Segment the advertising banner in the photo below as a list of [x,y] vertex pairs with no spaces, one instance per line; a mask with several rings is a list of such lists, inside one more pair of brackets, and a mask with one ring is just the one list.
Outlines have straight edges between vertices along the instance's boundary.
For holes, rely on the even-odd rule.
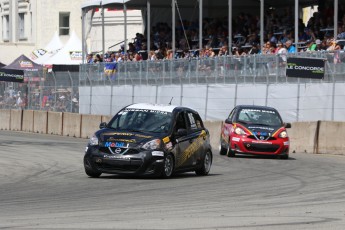
[[24,72],[23,70],[19,70],[7,69],[1,68],[0,71],[0,81],[17,82],[23,82],[24,80]]
[[325,70],[325,59],[306,58],[302,58],[291,57],[287,58],[287,63],[286,76],[289,77],[305,78],[322,79],[324,78]]

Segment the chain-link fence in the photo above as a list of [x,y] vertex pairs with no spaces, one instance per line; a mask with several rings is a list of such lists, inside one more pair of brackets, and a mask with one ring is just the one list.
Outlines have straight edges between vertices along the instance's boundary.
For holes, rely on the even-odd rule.
[[[296,83],[300,84],[307,83],[330,83],[345,82],[345,54],[342,50],[335,52],[311,52],[283,55],[258,55],[236,56],[223,56],[211,58],[178,59],[170,60],[142,61],[138,62],[130,61],[116,63],[116,68],[114,72],[105,71],[107,63],[80,65],[79,72],[25,72],[25,83],[0,82],[0,109],[27,109],[68,112],[79,112],[79,93],[80,87],[87,87],[90,95],[87,107],[91,107],[92,101],[92,87],[113,86],[122,86],[126,85],[141,86],[198,85],[207,85],[211,84],[226,85],[232,84],[236,86],[251,84],[283,84]],[[286,77],[286,57],[295,56],[326,59],[325,77],[321,80],[306,78],[296,78]],[[109,92],[112,99],[114,92]]]
[[0,109],[25,109],[40,110],[64,112],[79,112],[79,72],[52,72],[24,71],[24,83],[4,82],[0,82]]

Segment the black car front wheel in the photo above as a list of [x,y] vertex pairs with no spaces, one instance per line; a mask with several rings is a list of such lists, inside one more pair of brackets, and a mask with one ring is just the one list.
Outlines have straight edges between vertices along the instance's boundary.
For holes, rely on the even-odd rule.
[[200,168],[195,171],[196,174],[199,175],[208,175],[212,164],[212,157],[211,152],[207,151],[209,152],[206,152],[205,156],[204,156],[202,164]]
[[98,178],[102,173],[97,171],[93,169],[92,168],[92,167],[88,159],[86,158],[84,158],[84,166],[85,172],[89,177]]
[[169,154],[165,157],[164,161],[164,165],[162,173],[162,177],[165,178],[171,177],[173,173],[174,167],[174,159],[172,155],[170,154]]

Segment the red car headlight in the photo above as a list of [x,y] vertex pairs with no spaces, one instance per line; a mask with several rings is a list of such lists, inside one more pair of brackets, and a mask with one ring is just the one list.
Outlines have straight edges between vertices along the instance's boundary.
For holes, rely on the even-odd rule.
[[282,131],[279,135],[280,138],[287,138],[288,136],[287,132],[286,131]]
[[246,133],[242,128],[236,127],[234,131],[237,135],[245,135]]

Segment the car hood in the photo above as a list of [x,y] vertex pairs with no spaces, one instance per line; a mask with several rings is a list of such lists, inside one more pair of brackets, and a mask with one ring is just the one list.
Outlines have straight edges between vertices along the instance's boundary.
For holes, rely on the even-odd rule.
[[145,143],[150,140],[158,138],[162,138],[158,135],[153,135],[148,133],[140,132],[118,131],[111,129],[103,129],[98,131],[96,135],[99,137],[100,143],[101,146],[106,145],[112,144],[112,143],[118,147],[135,147],[144,143]]
[[260,125],[250,124],[246,124],[245,127],[255,135],[270,136],[272,136],[276,131],[282,127],[283,126],[272,126]]

